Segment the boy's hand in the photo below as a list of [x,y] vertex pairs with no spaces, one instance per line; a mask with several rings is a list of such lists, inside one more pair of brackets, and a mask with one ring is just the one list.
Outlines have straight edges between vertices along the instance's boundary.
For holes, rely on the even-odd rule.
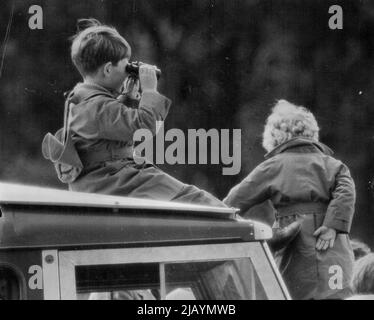
[[142,92],[157,92],[157,79],[155,69],[157,67],[146,64],[142,64],[139,68],[139,76]]
[[124,87],[123,94],[124,94],[131,99],[135,100],[139,100],[140,98],[139,88],[140,89],[139,79],[128,76],[124,83]]
[[336,230],[325,226],[322,226],[316,230],[313,235],[313,236],[318,237],[316,245],[316,249],[319,250],[323,251],[328,249],[329,248],[333,248],[336,236]]

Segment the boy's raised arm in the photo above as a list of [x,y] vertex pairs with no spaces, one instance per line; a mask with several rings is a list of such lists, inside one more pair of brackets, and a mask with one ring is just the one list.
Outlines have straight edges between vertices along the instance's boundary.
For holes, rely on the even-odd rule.
[[161,121],[165,120],[171,104],[171,100],[162,95],[157,92],[144,92],[140,100],[138,109],[129,108],[127,106],[115,99],[109,99],[100,106],[96,115],[96,119],[99,125],[99,136],[104,139],[123,141],[131,141],[135,131],[139,129],[149,129],[154,136],[156,132],[156,121]]

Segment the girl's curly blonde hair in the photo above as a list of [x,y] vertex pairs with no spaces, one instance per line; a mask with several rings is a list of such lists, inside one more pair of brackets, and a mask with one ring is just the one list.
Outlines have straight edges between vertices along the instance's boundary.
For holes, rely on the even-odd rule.
[[310,138],[316,141],[319,141],[319,128],[316,120],[314,116],[310,111],[303,107],[295,105],[285,100],[279,100],[273,108],[271,114],[267,119],[263,135],[263,147],[269,152],[279,145],[295,137],[303,137]]

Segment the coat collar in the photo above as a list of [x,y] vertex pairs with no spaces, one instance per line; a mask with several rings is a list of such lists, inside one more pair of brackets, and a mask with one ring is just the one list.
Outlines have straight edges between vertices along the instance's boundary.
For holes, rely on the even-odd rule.
[[73,103],[77,104],[85,100],[87,100],[94,96],[101,95],[107,96],[113,98],[117,95],[113,92],[97,84],[89,83],[78,83],[71,92],[70,97],[71,98]]
[[332,155],[333,151],[327,146],[320,142],[314,140],[310,138],[302,137],[297,137],[284,142],[284,143],[279,145],[265,155],[265,159],[268,159],[272,157],[289,149],[297,147],[313,147],[320,151],[320,152],[324,153],[328,155]]

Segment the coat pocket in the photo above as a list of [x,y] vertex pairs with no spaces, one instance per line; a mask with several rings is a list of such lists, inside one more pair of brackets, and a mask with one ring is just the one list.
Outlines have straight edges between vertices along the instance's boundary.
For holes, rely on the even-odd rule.
[[44,157],[49,160],[53,163],[58,177],[61,182],[66,183],[71,183],[75,181],[83,170],[83,165],[76,150],[70,134],[69,134],[65,143],[63,143],[63,127],[54,135],[48,133],[44,138],[42,144],[42,152]]

